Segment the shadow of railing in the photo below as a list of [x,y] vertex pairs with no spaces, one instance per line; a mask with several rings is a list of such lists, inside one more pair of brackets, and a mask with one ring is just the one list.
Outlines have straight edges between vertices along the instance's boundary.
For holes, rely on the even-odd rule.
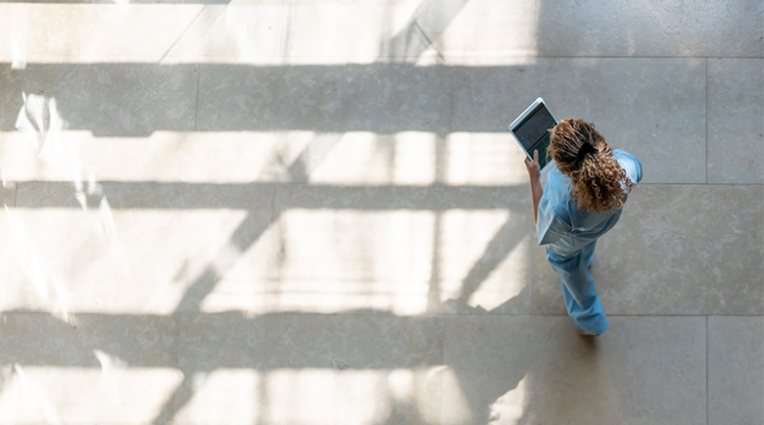
[[[413,131],[447,134],[453,132],[506,132],[506,126],[536,97],[546,92],[527,89],[528,77],[521,72],[516,73],[518,85],[497,105],[495,99],[488,103],[468,87],[459,87],[464,78],[518,67],[417,66],[410,64],[332,65],[301,65],[267,66],[212,64],[169,65],[129,64],[29,64],[25,70],[12,70],[9,63],[0,67],[0,87],[4,100],[0,108],[0,131],[14,131],[16,118],[24,105],[23,95],[32,93],[54,98],[68,130],[88,130],[98,137],[145,137],[156,131],[281,131],[306,130],[325,133],[363,131],[385,134]],[[476,106],[487,113],[473,113]],[[454,90],[461,91],[462,96],[453,96]]]
[[17,3],[40,4],[105,4],[116,4],[124,6],[131,4],[190,4],[213,5],[228,5],[232,0],[131,0],[122,2],[120,1],[111,1],[105,2],[102,0],[0,0],[0,4],[5,3]]
[[[370,370],[384,371],[405,369],[422,370],[444,365],[453,370],[459,382],[468,384],[468,389],[480,384],[481,389],[474,394],[467,394],[467,401],[477,423],[488,420],[491,403],[515,387],[527,373],[534,354],[532,349],[523,351],[523,358],[504,364],[504,353],[484,352],[480,366],[465,357],[444,358],[443,345],[446,338],[446,327],[443,316],[423,316],[401,317],[382,311],[366,310],[339,314],[279,313],[249,317],[240,311],[215,314],[182,313],[169,316],[101,314],[83,313],[75,315],[77,326],[51,318],[46,321],[44,332],[17,326],[11,328],[16,334],[5,336],[19,342],[3,349],[3,362],[28,367],[101,368],[101,363],[94,353],[99,351],[124,361],[128,368],[178,368],[183,374],[183,381],[168,399],[153,423],[170,423],[175,414],[188,404],[194,394],[193,377],[199,374],[208,374],[220,369],[248,369],[264,374],[280,370],[324,369],[337,371]],[[180,330],[180,339],[170,344],[184,346],[177,364],[162,355],[151,355],[155,348],[142,349],[134,344],[119,344],[121,337],[135,338],[136,322],[159,326],[161,332],[167,327]],[[67,344],[59,350],[40,350],[52,336]],[[486,369],[503,379],[479,382]],[[100,334],[101,338],[79,338],[87,334]],[[32,312],[14,311],[5,313],[24,315]]]
[[[255,201],[276,190],[288,188],[299,191],[299,196],[278,199],[283,208],[320,209],[349,209],[365,211],[419,210],[440,211],[456,209],[479,210],[505,210],[509,208],[509,200],[518,201],[528,197],[526,185],[448,185],[436,183],[428,186],[402,185],[377,185],[301,184],[274,182],[232,183],[122,182],[99,181],[103,188],[103,192],[108,194],[110,206],[114,209],[172,209],[177,210],[211,208],[250,209]],[[82,208],[74,195],[74,183],[57,181],[23,181],[23,191],[18,194],[15,207],[20,208]],[[32,197],[26,195],[43,189],[49,194],[55,193],[63,196]]]
[[[509,204],[527,198],[525,186],[454,186],[439,184],[424,186],[385,185],[371,186],[316,185],[273,182],[230,184],[139,182],[100,182],[113,210],[159,209],[188,210],[213,208],[246,210],[248,215],[230,237],[229,244],[236,246],[239,252],[245,252],[284,211],[295,208],[312,210],[413,211],[422,210],[440,212],[457,209],[476,210],[508,210]],[[189,402],[194,393],[188,380],[195,373],[222,368],[249,368],[264,370],[284,368],[332,368],[332,345],[325,331],[335,332],[337,318],[368,313],[379,319],[393,320],[389,328],[371,330],[389,335],[401,335],[416,329],[417,336],[410,341],[388,338],[381,334],[372,338],[373,343],[353,346],[351,351],[363,353],[364,364],[342,359],[343,367],[365,369],[388,369],[415,368],[442,364],[442,353],[411,354],[403,363],[392,354],[404,352],[407,345],[420,346],[422,339],[435,343],[442,336],[438,316],[401,318],[387,312],[371,310],[338,314],[278,313],[251,318],[242,313],[202,314],[199,306],[237,259],[233,258],[224,264],[216,260],[194,279],[172,316],[104,314],[75,314],[79,321],[86,323],[139,320],[184,320],[185,314],[226,322],[235,333],[244,328],[263,329],[262,340],[274,331],[273,325],[260,326],[285,320],[296,320],[291,326],[316,329],[316,334],[307,334],[272,359],[273,353],[233,358],[206,357],[204,366],[179,364],[184,380],[156,418],[155,423],[168,423],[176,412]],[[498,266],[527,232],[527,217],[521,213],[504,224],[466,278],[457,303],[463,306],[494,268]],[[17,196],[15,207],[19,209],[58,208],[81,208],[71,182],[24,182]],[[81,357],[73,363],[60,364],[53,357],[31,356],[28,350],[40,343],[29,340],[4,353],[4,362],[32,365],[98,367],[98,359]],[[132,348],[117,352],[107,344],[78,349],[88,351],[99,350],[122,359],[131,367],[172,367],[168,364],[145,364],[145,357]],[[226,352],[221,345],[237,339],[235,335],[223,336],[216,330],[206,335],[195,335],[200,346],[192,349],[184,344],[184,351],[213,350],[219,353]],[[525,305],[527,298],[527,288],[503,305]],[[67,323],[51,319],[52,326],[60,328],[55,334],[75,331]],[[508,380],[500,390],[506,392],[525,375],[518,370],[517,378]],[[320,340],[326,352],[321,354],[311,347]],[[30,197],[41,191],[62,196]],[[282,191],[298,191],[297,196],[279,196]],[[487,406],[474,406],[479,410],[488,410]],[[306,359],[304,353],[314,353]],[[408,322],[417,324],[408,328]]]

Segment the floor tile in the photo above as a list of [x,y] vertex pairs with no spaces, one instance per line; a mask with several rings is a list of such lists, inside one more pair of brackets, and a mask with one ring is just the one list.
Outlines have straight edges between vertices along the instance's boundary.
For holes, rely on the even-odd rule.
[[522,423],[606,424],[618,423],[651,424],[657,423],[694,424],[705,422],[706,358],[705,318],[657,317],[612,317],[610,331],[592,341],[578,335],[568,317],[495,317],[446,317],[444,352],[442,424],[486,423],[493,420]]
[[761,89],[764,85],[764,59],[726,59],[708,58],[708,183],[764,183],[764,94]]
[[55,182],[72,181],[75,175],[86,184],[91,181],[203,183],[208,184],[225,184],[288,180],[290,175],[286,161],[293,159],[281,154],[295,138],[286,132],[239,133],[217,132],[190,132],[156,131],[145,137],[96,137],[89,131],[73,131],[65,130],[60,133],[60,139],[66,148],[58,158],[68,155],[72,163],[42,160],[32,141],[21,131],[0,132],[0,157],[14,159],[1,162],[6,180],[21,181],[50,181]]
[[0,401],[0,423],[110,423],[147,422],[155,419],[168,420],[174,412],[172,403],[165,404],[183,378],[177,367],[177,356],[179,340],[179,320],[171,317],[82,314],[55,317],[42,313],[1,313],[3,331],[0,338],[0,356],[2,360],[3,397]]
[[[254,185],[199,185],[175,183],[107,183],[91,185],[78,194],[72,184],[62,183],[19,183],[17,208],[12,211],[11,245],[14,255],[10,268],[9,309],[43,309],[47,311],[83,311],[168,314],[176,310],[195,311],[220,280],[238,261],[247,262],[248,277],[271,278],[272,260],[277,253],[269,244],[260,244],[260,238],[271,226],[273,188]],[[249,261],[241,259],[247,251],[253,251]]]
[[50,149],[63,149],[67,141],[58,137],[63,130],[89,130],[96,136],[147,136],[156,130],[191,131],[194,127],[197,80],[197,70],[195,66],[164,66],[145,64],[55,64],[51,65],[29,65],[23,70],[12,70],[7,66],[0,67],[0,113],[0,128],[4,131],[14,131],[20,127],[25,134],[37,139],[38,149],[43,149],[48,142],[52,143]]
[[0,200],[5,208],[6,207],[13,208],[15,204],[16,186],[15,182],[9,181],[3,181],[0,185]]
[[404,132],[391,135],[381,135],[366,131],[337,133],[319,133],[308,131],[283,132],[269,169],[274,178],[283,181],[336,185],[348,185],[411,184],[422,185],[434,183],[442,166],[443,162],[438,153],[443,143],[442,139],[430,132]]
[[[606,313],[615,314],[762,314],[764,310],[764,287],[763,274],[764,195],[762,186],[643,186],[636,187],[630,196],[618,225],[598,241],[592,266],[592,272]],[[544,247],[534,247],[532,257],[532,313],[565,313],[560,281],[546,261]]]
[[[287,2],[283,5],[267,4],[205,8],[169,53],[168,60],[187,61],[192,58],[199,60],[237,61],[243,63],[349,63],[400,62],[415,63],[431,54],[438,61],[457,63],[464,57],[494,57],[535,55],[535,4],[525,1],[504,2],[451,0],[445,1],[377,1]],[[484,13],[486,9],[493,11],[489,16]]]
[[508,132],[482,133],[455,132],[449,134],[446,139],[445,151],[443,155],[445,182],[452,185],[524,185],[528,183],[528,176],[524,161],[526,155],[512,135]]
[[15,203],[15,184],[11,182],[3,182],[0,186],[0,200],[4,208],[3,214],[5,217],[0,222],[0,241],[4,241],[0,247],[0,279],[6,282],[0,290],[0,311],[7,309],[8,295],[9,285],[6,283],[9,282],[9,263],[11,256],[10,245],[8,242],[10,238],[10,229],[9,222],[7,218],[8,213],[5,209],[12,210]]
[[302,62],[317,64],[369,63],[408,58],[415,60],[428,47],[423,34],[406,34],[418,2],[411,1],[327,2],[254,2],[243,1],[224,5],[205,7],[168,53],[167,59],[187,62],[191,60],[272,64],[284,64]]
[[535,56],[537,52],[537,2],[525,0],[499,1],[491,0],[430,0],[423,2],[412,15],[411,19],[433,44],[434,48],[449,62],[463,58],[494,58],[510,56]]
[[353,187],[297,185],[283,185],[277,195],[278,227],[282,244],[278,287],[289,288],[296,284],[302,285],[302,294],[313,293],[318,301],[324,295],[342,295],[359,302],[366,296],[371,304],[380,296],[405,297],[394,303],[416,303],[396,306],[393,311],[406,314],[433,311],[470,312],[469,307],[519,314],[529,311],[527,290],[530,241],[528,231],[531,227],[527,189],[520,186],[436,186],[428,187],[406,186],[367,186]]
[[221,184],[259,182],[307,182],[332,185],[377,185],[388,184],[424,186],[440,182],[455,185],[493,186],[527,184],[527,174],[523,162],[525,155],[509,133],[451,133],[444,138],[432,132],[404,132],[388,135],[380,135],[370,132],[318,133],[311,131],[219,132],[190,132],[156,131],[145,137],[95,137],[91,132],[64,130],[59,135],[66,148],[59,156],[69,155],[73,162],[41,160],[33,141],[24,133],[17,131],[0,132],[0,157],[14,160],[0,162],[7,181],[71,181],[75,175],[84,180],[133,182],[137,181]]
[[755,424],[764,422],[764,410],[761,405],[761,401],[764,397],[764,317],[712,316],[708,318],[708,380],[709,402],[708,424],[713,425],[729,423],[746,424]]
[[415,6],[415,2],[400,2],[396,4],[318,4],[302,3],[290,9],[289,24],[291,29],[289,42],[284,49],[286,56],[310,58],[314,61],[322,62],[329,58],[341,58],[350,63],[369,63],[378,61],[382,58],[414,56],[420,51],[416,47],[425,45],[421,39],[415,36],[407,40],[393,37],[401,32]]
[[[257,420],[263,423],[379,423],[391,418],[419,424],[418,418],[436,419],[440,406],[439,380],[430,371],[442,363],[442,324],[438,318],[406,318],[376,315],[325,315],[289,313],[249,317],[238,314],[203,315],[184,315],[180,364],[187,379],[177,393],[178,423],[210,423],[221,417],[231,417],[247,423]],[[226,411],[220,408],[239,402],[248,405],[244,410]],[[221,375],[233,376],[234,386],[220,386]],[[203,397],[213,388],[220,390],[214,398]],[[241,398],[236,388],[244,388],[249,398]],[[222,398],[228,400],[220,406],[215,401]]]
[[764,53],[764,42],[761,37],[761,23],[764,16],[764,6],[760,2],[741,0],[722,2],[709,2],[700,0],[678,3],[652,3],[600,0],[581,3],[570,0],[548,0],[540,2],[537,28],[539,56],[689,56],[762,57]]
[[539,59],[534,64],[500,67],[461,67],[455,69],[455,82],[453,131],[476,132],[501,132],[538,97],[543,97],[557,119],[580,118],[594,123],[612,147],[628,150],[644,164],[644,183],[705,183],[705,61],[701,59]]
[[[0,224],[0,423],[321,424],[715,424],[764,422],[764,321],[764,254],[763,4],[746,0],[677,3],[546,0],[146,0],[71,0],[0,4],[0,199],[9,207]],[[577,117],[593,122],[612,145],[634,154],[644,164],[644,183],[634,190],[620,224],[600,240],[592,269],[611,327],[595,340],[579,337],[565,311],[559,281],[535,241],[524,155],[506,126],[540,95],[558,118]]]
[[353,131],[366,131],[381,134],[389,134],[404,131],[423,131],[447,134],[451,110],[450,95],[451,71],[443,67],[414,67],[409,65],[379,64],[370,66],[350,65],[339,67],[313,65],[260,67],[240,65],[201,65],[197,130],[205,131],[278,130],[309,130],[318,133],[333,133]]
[[26,65],[29,52],[30,11],[33,6],[29,4],[15,3],[4,3],[0,5],[0,26],[4,29],[0,34],[0,60],[4,62],[11,62],[14,69],[23,69]]
[[71,57],[95,55],[110,56],[152,56],[157,61],[165,54],[204,7],[197,4],[126,4],[121,5],[105,4],[37,4],[31,12],[30,43],[30,54],[51,54]]
[[167,54],[170,59],[180,57],[187,59],[192,59],[207,56],[230,56],[283,57],[289,52],[283,51],[284,45],[289,39],[288,13],[290,9],[280,4],[262,4],[253,6],[231,5],[218,5],[204,7],[193,21],[178,38]]

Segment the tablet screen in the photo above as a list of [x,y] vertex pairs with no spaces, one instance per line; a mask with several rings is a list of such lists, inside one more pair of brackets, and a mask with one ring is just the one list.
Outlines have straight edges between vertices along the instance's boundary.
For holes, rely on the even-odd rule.
[[550,134],[548,130],[555,126],[557,123],[543,103],[542,103],[513,129],[514,133],[523,146],[532,157],[534,149],[539,151],[539,164],[542,171],[550,160],[548,149],[550,138]]

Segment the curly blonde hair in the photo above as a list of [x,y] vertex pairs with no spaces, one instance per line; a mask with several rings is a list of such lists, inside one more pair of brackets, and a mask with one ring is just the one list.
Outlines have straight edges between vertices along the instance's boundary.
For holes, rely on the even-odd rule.
[[[578,119],[568,119],[562,121],[551,130],[549,151],[552,157],[556,162],[560,171],[570,177],[573,186],[572,201],[578,201],[579,208],[585,209],[599,213],[611,210],[613,207],[622,208],[624,204],[623,197],[634,185],[612,155],[611,149],[602,135],[595,130],[594,125]],[[585,143],[591,145],[581,150]]]

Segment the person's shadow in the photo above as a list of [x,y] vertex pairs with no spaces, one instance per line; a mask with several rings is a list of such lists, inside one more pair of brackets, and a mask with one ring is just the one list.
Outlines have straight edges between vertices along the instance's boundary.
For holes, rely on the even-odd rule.
[[[498,315],[491,312],[511,310],[507,306],[517,305],[527,299],[527,287],[521,293],[490,311],[462,306],[461,313],[470,308],[470,315],[445,316],[444,367],[441,373],[441,423],[473,424],[510,423],[514,425],[552,423],[560,420],[559,412],[579,410],[583,406],[598,406],[596,394],[581,394],[569,390],[576,381],[597,373],[601,366],[598,362],[598,342],[595,338],[579,336],[567,316]],[[595,386],[587,385],[587,390],[606,391]],[[406,423],[428,423],[414,418]],[[380,424],[402,423],[391,419]]]

